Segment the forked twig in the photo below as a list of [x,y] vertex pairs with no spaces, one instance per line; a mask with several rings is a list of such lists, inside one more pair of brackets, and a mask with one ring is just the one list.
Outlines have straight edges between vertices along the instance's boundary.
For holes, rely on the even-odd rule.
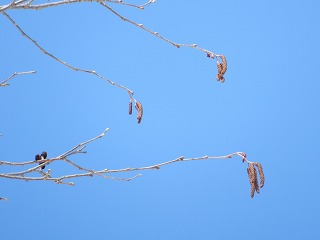
[[[22,171],[6,173],[0,173],[0,178],[5,178],[29,181],[52,181],[59,184],[66,184],[74,187],[74,182],[65,182],[65,180],[83,177],[87,177],[98,176],[106,179],[126,181],[129,181],[141,176],[141,172],[129,178],[122,178],[110,176],[110,174],[130,172],[139,172],[147,170],[159,170],[164,166],[179,162],[195,161],[227,159],[237,156],[239,157],[251,167],[255,165],[259,170],[261,180],[260,189],[264,184],[264,176],[261,164],[252,162],[247,159],[245,153],[241,152],[235,152],[227,155],[219,156],[206,156],[190,158],[186,158],[182,156],[169,161],[147,166],[130,168],[132,167],[116,169],[108,169],[94,170],[83,167],[67,158],[78,153],[86,153],[83,150],[88,144],[100,138],[102,138],[109,129],[109,127],[97,136],[79,144],[62,154],[56,157],[37,161],[33,161],[18,163],[0,161],[0,165],[4,164],[14,166],[21,166],[31,164],[40,164]],[[53,170],[49,169],[46,173],[42,171],[42,167],[56,161],[63,161],[75,167],[80,171],[85,171],[80,173],[68,174],[58,177],[52,177]],[[259,192],[259,186],[255,185],[257,178],[251,174],[249,177],[251,185]],[[32,173],[40,173],[41,176],[28,176]]]
[[20,72],[16,72],[14,73],[9,77],[2,82],[0,83],[0,87],[4,87],[9,85],[11,85],[7,82],[16,76],[26,74],[33,74],[37,72],[33,70],[34,71]]

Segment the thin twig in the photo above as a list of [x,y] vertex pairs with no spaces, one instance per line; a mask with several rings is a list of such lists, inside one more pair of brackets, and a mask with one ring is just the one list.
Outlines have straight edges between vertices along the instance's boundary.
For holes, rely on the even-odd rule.
[[79,144],[66,152],[62,154],[57,157],[58,158],[60,159],[65,158],[69,156],[75,152],[75,151],[81,147],[86,145],[98,139],[103,137],[106,133],[108,130],[109,132],[109,128],[106,128],[101,134],[91,139]]
[[8,9],[11,9],[20,4],[27,1],[28,0],[20,0],[16,1],[18,0],[13,0],[11,3],[3,6],[0,6],[0,11],[4,11]]
[[193,48],[201,51],[212,57],[217,56],[221,56],[218,54],[216,54],[206,49],[198,47],[197,44],[188,44],[176,43],[172,41],[167,38],[162,36],[157,32],[151,30],[145,27],[144,26],[143,24],[139,24],[121,15],[116,11],[110,7],[105,3],[104,2],[100,2],[101,5],[109,10],[118,17],[124,21],[134,25],[151,34],[172,45],[178,48],[183,47]]
[[112,3],[120,4],[131,7],[137,8],[143,10],[147,5],[157,2],[154,0],[150,0],[147,2],[141,5],[137,5],[124,2],[121,0],[113,0],[115,1],[109,0],[111,1],[106,1]]
[[[0,161],[0,165],[5,164],[13,166],[20,166],[37,163],[38,165],[27,169],[23,171],[6,173],[1,173],[0,178],[4,178],[28,181],[51,181],[60,184],[65,184],[70,186],[74,186],[74,182],[64,181],[66,180],[83,177],[90,177],[97,176],[106,179],[125,181],[130,181],[141,176],[141,171],[152,170],[158,170],[165,166],[179,162],[198,161],[208,160],[229,159],[235,156],[239,157],[250,166],[256,165],[259,170],[259,173],[261,181],[260,188],[264,185],[264,175],[262,167],[260,163],[254,163],[248,160],[244,152],[235,152],[227,155],[219,156],[207,156],[187,158],[182,156],[169,161],[147,166],[131,168],[131,167],[116,169],[102,169],[97,171],[83,167],[73,161],[68,159],[69,156],[81,153],[86,153],[83,150],[88,144],[100,138],[102,138],[109,129],[108,127],[99,135],[79,144],[57,157],[29,162],[17,163]],[[42,167],[50,163],[61,160],[75,167],[81,171],[86,171],[82,173],[67,174],[59,177],[55,177],[51,175],[52,171],[50,168],[46,172],[42,171]],[[110,174],[120,173],[124,173],[127,172],[140,172],[130,178],[125,178],[110,176]],[[42,176],[26,176],[32,173],[37,173]],[[259,194],[259,189],[258,184],[256,190]]]
[[15,162],[1,161],[0,159],[0,166],[3,165],[19,166],[29,165],[30,164],[34,164],[35,162],[35,161],[19,162]]
[[21,34],[29,40],[40,50],[46,55],[50,57],[63,65],[75,71],[78,71],[88,73],[94,75],[99,78],[110,83],[110,84],[125,90],[127,91],[131,99],[132,98],[133,92],[133,91],[124,86],[121,85],[106,78],[99,74],[94,70],[88,70],[75,67],[64,61],[56,57],[52,54],[48,52],[42,47],[33,39],[23,31],[20,27],[6,12],[2,11],[2,14],[7,17],[12,24],[19,30]]
[[143,10],[146,6],[155,2],[155,0],[151,0],[141,5],[137,5],[117,0],[64,0],[49,2],[36,4],[32,5],[33,0],[26,2],[28,0],[20,0],[20,1],[13,4],[13,3],[0,7],[0,11],[4,11],[10,9],[24,9],[35,10],[39,10],[47,8],[60,6],[62,5],[66,5],[84,2],[96,2],[98,3],[102,1],[116,4],[120,4],[122,5],[140,9]]
[[11,85],[7,82],[16,76],[26,74],[33,74],[37,72],[33,70],[34,71],[20,72],[16,72],[14,73],[9,77],[2,82],[0,83],[0,87],[4,87],[9,85]]
[[[22,172],[2,174],[0,174],[0,177],[7,178],[25,180],[29,181],[32,180],[42,180],[61,181],[65,179],[84,177],[100,176],[117,180],[117,179],[102,175],[103,174],[130,172],[149,170],[157,170],[166,165],[172,164],[177,162],[198,161],[214,159],[226,159],[230,158],[234,156],[239,156],[242,158],[242,152],[237,152],[223,156],[206,156],[193,158],[189,158],[179,157],[175,159],[165,162],[157,164],[144,167],[128,168],[116,169],[110,170],[108,169],[104,169],[96,171],[87,169],[80,166],[76,164],[69,160],[65,161],[78,168],[81,170],[87,171],[87,173],[81,173],[71,174],[59,177],[53,178],[55,177],[48,178],[44,177],[28,177],[24,176],[24,175],[41,167],[41,165],[35,167]],[[47,160],[50,161],[61,159],[60,157],[58,157]],[[250,161],[246,160],[248,163],[252,163]]]

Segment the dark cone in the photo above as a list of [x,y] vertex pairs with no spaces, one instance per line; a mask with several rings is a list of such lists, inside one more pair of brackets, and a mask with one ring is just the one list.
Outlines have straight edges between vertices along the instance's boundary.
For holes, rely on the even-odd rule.
[[48,158],[47,157],[47,152],[45,151],[44,150],[41,154],[41,155],[43,158],[44,159]]

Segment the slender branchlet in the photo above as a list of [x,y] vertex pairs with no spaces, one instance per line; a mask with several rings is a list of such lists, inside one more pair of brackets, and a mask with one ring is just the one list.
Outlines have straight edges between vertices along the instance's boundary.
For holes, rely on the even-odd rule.
[[[4,178],[28,181],[51,181],[60,184],[72,186],[76,184],[67,180],[77,178],[98,176],[107,179],[125,181],[130,181],[141,176],[142,174],[138,173],[128,178],[115,177],[109,175],[130,172],[139,172],[149,170],[159,170],[164,166],[180,162],[226,159],[230,159],[236,156],[240,157],[243,161],[247,162],[249,166],[247,170],[251,186],[252,186],[251,195],[253,197],[255,191],[259,191],[257,188],[258,185],[257,180],[257,174],[255,171],[254,166],[258,163],[253,163],[247,160],[245,152],[237,152],[222,156],[210,156],[206,155],[201,157],[194,157],[188,158],[181,156],[172,160],[148,166],[131,168],[131,167],[112,169],[105,168],[100,170],[95,170],[83,167],[68,158],[77,154],[87,154],[84,150],[88,144],[100,138],[102,138],[109,129],[108,127],[104,132],[99,135],[79,144],[62,154],[52,158],[48,158],[46,152],[42,152],[41,154],[37,154],[35,158],[36,161],[17,162],[10,162],[0,161],[0,165],[8,165],[13,167],[33,165],[36,163],[41,165],[32,166],[22,171],[18,171],[6,173],[0,173],[0,178]],[[77,169],[77,172],[60,176],[54,176],[54,169],[48,169],[45,173],[41,167],[57,161],[62,161],[72,166]],[[36,176],[35,174],[40,174],[40,176]]]
[[9,77],[2,82],[0,83],[0,87],[3,87],[11,85],[8,82],[13,78],[19,75],[29,74],[33,74],[37,72],[33,70],[34,71],[20,72],[16,72],[14,73]]

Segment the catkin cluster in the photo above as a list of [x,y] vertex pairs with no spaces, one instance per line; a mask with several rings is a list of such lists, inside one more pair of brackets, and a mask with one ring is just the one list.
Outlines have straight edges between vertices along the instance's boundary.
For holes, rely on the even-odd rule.
[[[138,124],[140,124],[142,119],[143,113],[143,108],[141,103],[137,101],[135,103],[135,107],[138,113],[137,116]],[[129,115],[133,114],[132,113],[132,108],[133,106],[132,101],[130,98],[129,105]]]
[[[224,74],[226,73],[227,69],[227,63],[226,58],[223,54],[217,55],[211,52],[206,52],[208,58],[212,58],[212,59],[216,58],[217,66],[218,73],[217,73],[216,77],[217,81],[221,81],[223,83],[225,81]],[[221,62],[218,59],[220,56]]]
[[221,64],[218,60],[217,63],[217,68],[218,72],[216,76],[217,81],[221,81],[223,83],[225,81],[224,74],[226,73],[227,69],[227,63],[226,59],[224,55],[220,55],[221,60]]
[[[254,193],[256,192],[259,193],[261,188],[264,186],[265,179],[263,169],[261,164],[257,162],[253,163],[254,162],[250,162],[248,167],[247,170],[248,175],[250,184],[251,186],[251,190],[250,194],[252,198],[254,197]],[[258,180],[257,169],[259,174],[260,180],[260,184],[259,186]]]

